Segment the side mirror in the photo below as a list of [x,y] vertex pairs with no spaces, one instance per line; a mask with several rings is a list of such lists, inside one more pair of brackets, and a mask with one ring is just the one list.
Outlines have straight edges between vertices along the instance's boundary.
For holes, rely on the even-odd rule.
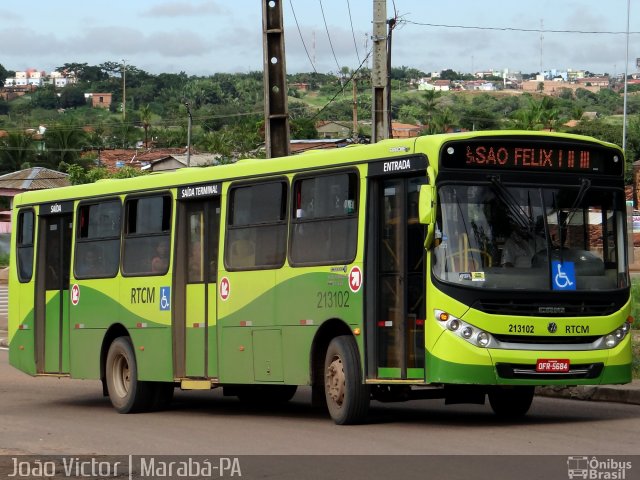
[[431,185],[423,185],[420,187],[418,211],[420,223],[429,225],[434,223],[434,216],[435,210],[434,206],[435,194],[435,187]]

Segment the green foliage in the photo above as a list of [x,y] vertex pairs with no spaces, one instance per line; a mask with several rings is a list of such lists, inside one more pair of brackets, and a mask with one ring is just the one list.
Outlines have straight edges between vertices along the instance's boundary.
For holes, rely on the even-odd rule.
[[87,102],[84,95],[84,89],[78,86],[74,85],[69,85],[60,90],[59,104],[61,108],[69,108],[85,106]]
[[117,179],[131,178],[147,174],[129,166],[122,167],[115,172],[109,172],[105,167],[99,167],[85,168],[77,164],[71,164],[61,163],[60,170],[67,173],[69,175],[69,179],[72,185],[92,183],[102,179],[106,179],[110,178]]
[[54,87],[50,85],[47,85],[37,89],[31,96],[31,100],[33,107],[38,107],[46,109],[54,109],[58,108],[58,98]]

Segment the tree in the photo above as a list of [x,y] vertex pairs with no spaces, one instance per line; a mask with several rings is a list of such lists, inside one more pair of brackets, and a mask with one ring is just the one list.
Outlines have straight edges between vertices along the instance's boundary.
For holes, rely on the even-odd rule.
[[3,174],[12,172],[23,169],[24,165],[34,160],[35,156],[35,151],[32,135],[19,132],[8,133],[6,137],[0,138],[0,170]]
[[1,63],[0,66],[0,87],[3,87],[6,79],[9,75],[7,74],[9,73],[4,67]]
[[58,108],[58,98],[53,85],[47,85],[38,89],[31,95],[32,103],[33,107],[47,109],[54,109]]
[[314,122],[309,118],[298,118],[290,121],[291,138],[296,139],[314,139],[318,137],[318,133]]
[[81,87],[74,85],[68,85],[61,90],[59,100],[59,104],[61,108],[71,108],[85,106],[87,101],[84,95],[84,91]]
[[144,142],[145,148],[148,148],[148,132],[151,125],[151,119],[152,115],[151,110],[148,104],[140,108],[139,114],[141,123],[144,130]]
[[81,126],[69,120],[65,120],[48,127],[44,135],[44,139],[47,157],[44,166],[51,168],[57,168],[60,163],[74,164],[79,162],[80,154],[85,146],[87,146],[87,137]]

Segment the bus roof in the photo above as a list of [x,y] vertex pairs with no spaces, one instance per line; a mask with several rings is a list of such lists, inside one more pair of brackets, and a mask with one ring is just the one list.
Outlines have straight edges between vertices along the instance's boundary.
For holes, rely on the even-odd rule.
[[[619,148],[612,144],[584,136],[551,132],[508,130],[498,131],[466,132],[422,136],[405,139],[391,139],[368,145],[354,145],[347,148],[327,149],[308,151],[303,154],[269,159],[244,159],[232,164],[193,168],[185,168],[170,172],[123,179],[111,179],[88,184],[27,192],[17,195],[14,200],[14,205],[19,206],[100,196],[124,194],[133,191],[154,190],[207,182],[235,180],[251,177],[271,175],[320,167],[336,167],[364,162],[375,159],[385,159],[409,155],[418,151],[426,154],[428,158],[437,159],[443,143],[451,140],[483,137],[514,136],[556,137],[569,140],[593,142],[605,146]],[[432,162],[432,166],[437,170],[437,162]]]

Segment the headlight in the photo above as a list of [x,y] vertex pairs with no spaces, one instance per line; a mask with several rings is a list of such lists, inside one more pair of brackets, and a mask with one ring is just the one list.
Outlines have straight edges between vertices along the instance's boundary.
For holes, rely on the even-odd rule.
[[434,313],[435,319],[445,328],[454,334],[475,346],[486,348],[490,347],[492,343],[495,343],[492,336],[487,332],[480,330],[476,327],[442,310],[435,310]]
[[625,322],[624,323],[617,328],[617,329],[601,338],[601,340],[606,348],[614,348],[626,337],[630,330],[629,323]]
[[486,347],[489,343],[491,338],[490,339],[490,335],[486,332],[482,331],[477,335],[476,340],[477,344],[482,347]]

